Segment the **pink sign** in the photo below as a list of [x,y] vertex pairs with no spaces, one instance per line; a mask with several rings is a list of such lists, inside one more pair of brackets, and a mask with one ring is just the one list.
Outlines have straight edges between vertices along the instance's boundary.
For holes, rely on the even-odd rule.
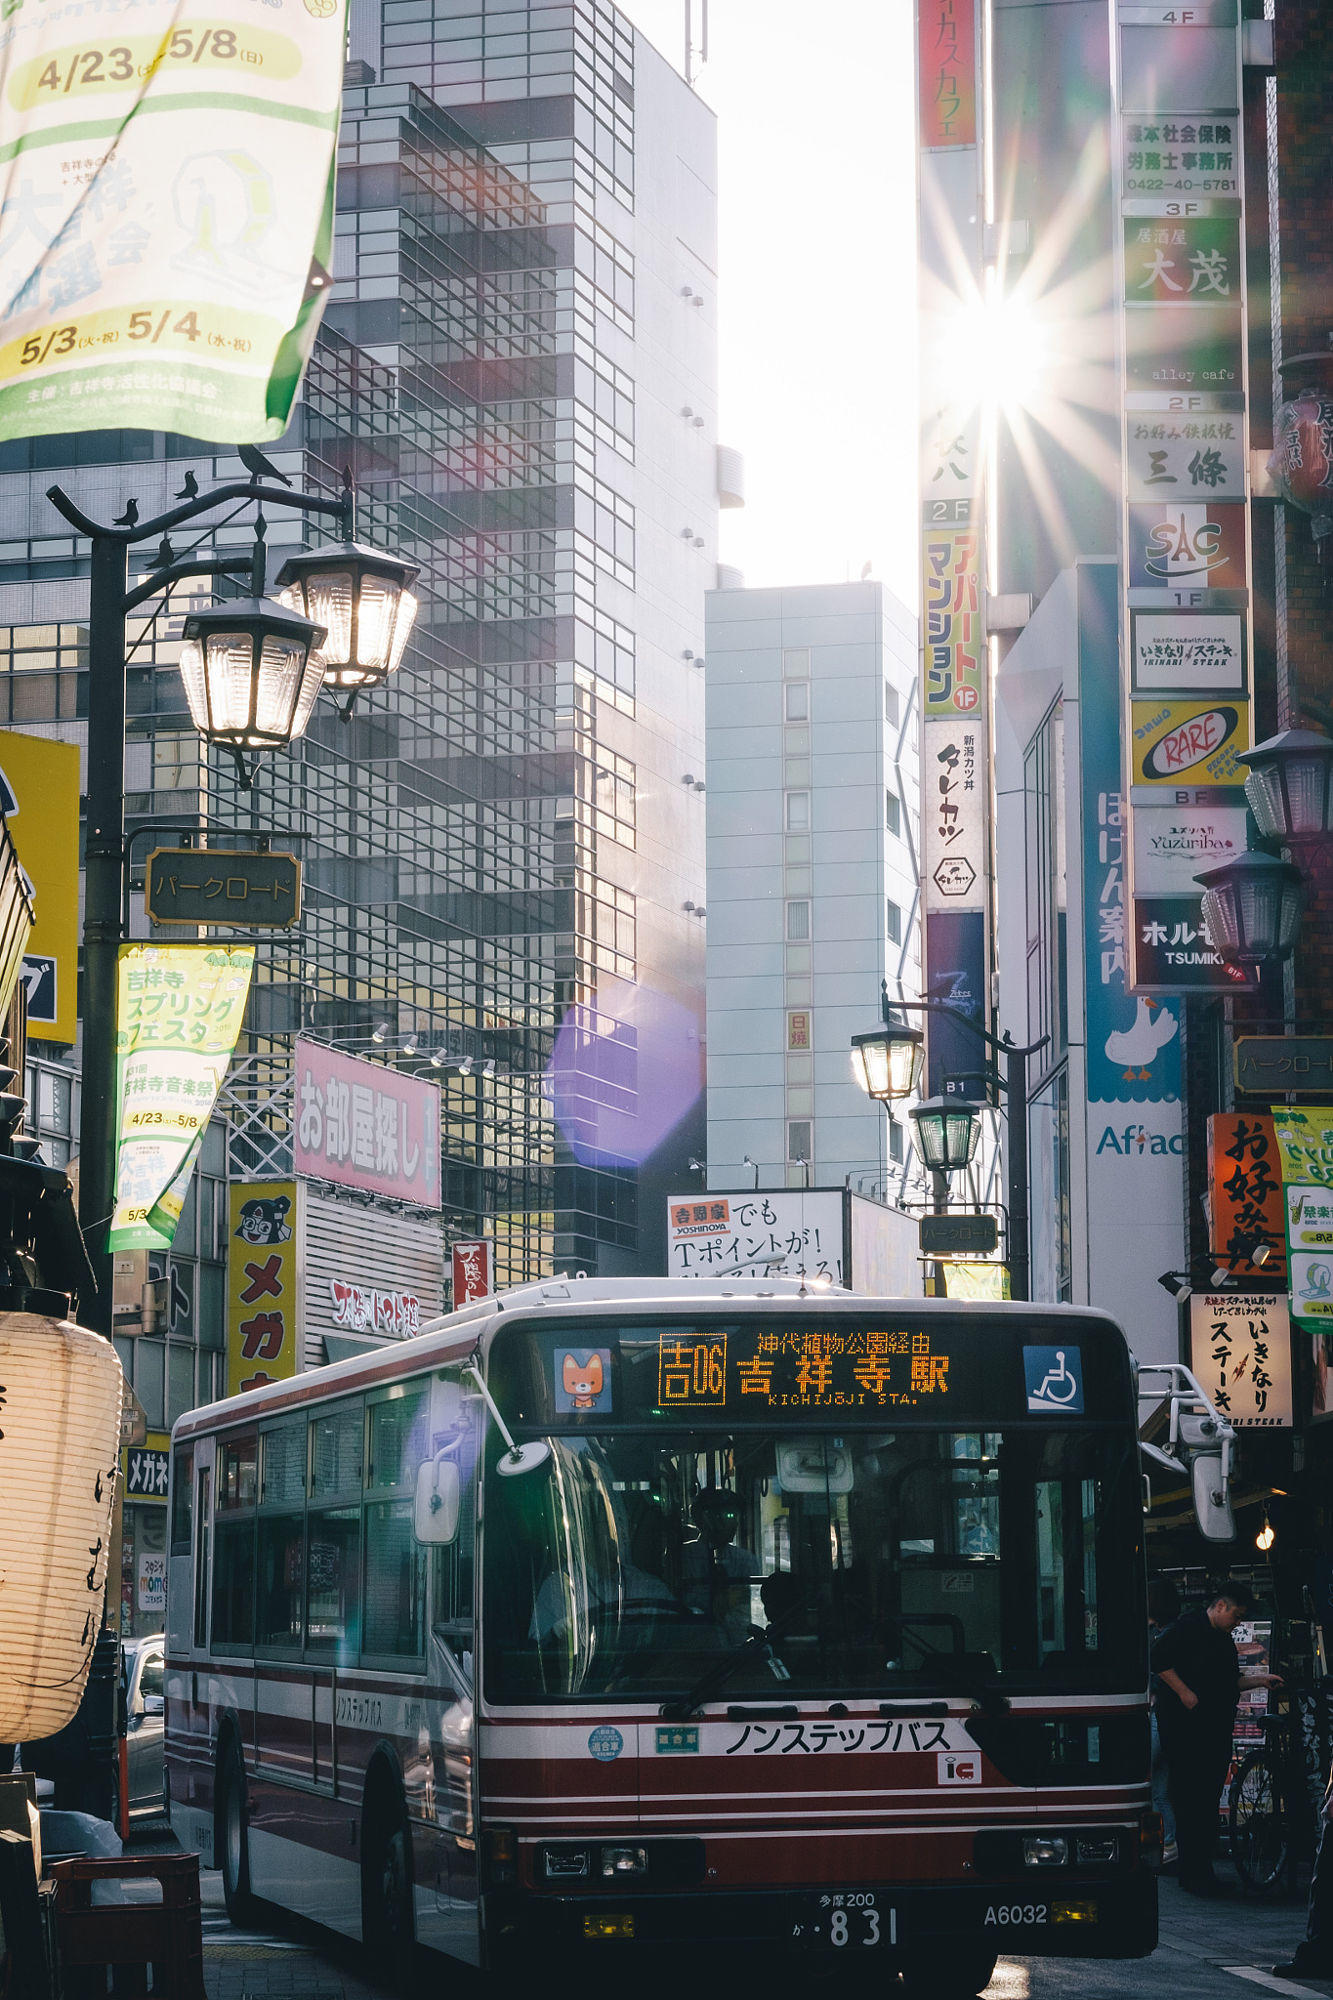
[[440,1093],[437,1085],[311,1041],[298,1040],[295,1047],[294,1168],[296,1175],[358,1188],[435,1210],[440,1208]]
[[493,1288],[492,1243],[490,1239],[456,1241],[452,1246],[453,1307],[457,1309],[476,1300],[490,1296]]

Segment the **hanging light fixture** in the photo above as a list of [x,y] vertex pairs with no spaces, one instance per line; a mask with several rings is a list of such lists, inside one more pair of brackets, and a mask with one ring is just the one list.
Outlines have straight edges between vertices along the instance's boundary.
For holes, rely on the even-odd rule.
[[924,1059],[924,1037],[921,1031],[903,1023],[889,1022],[877,1030],[851,1037],[851,1056],[853,1074],[860,1088],[874,1100],[885,1104],[911,1096],[918,1088]]
[[1326,840],[1333,829],[1333,739],[1303,728],[1286,729],[1247,752],[1238,753],[1237,761],[1251,768],[1245,783],[1246,796],[1261,835],[1295,847]]
[[945,1096],[925,1100],[910,1109],[909,1114],[916,1128],[918,1153],[925,1167],[932,1172],[953,1173],[969,1165],[975,1154],[980,1134],[980,1114],[983,1107],[979,1102],[956,1096]]
[[320,654],[325,684],[349,692],[348,715],[358,690],[381,683],[398,668],[416,617],[419,601],[410,588],[419,575],[419,566],[359,543],[345,542],[289,556],[275,578],[281,602],[327,628]]
[[324,626],[268,599],[251,596],[186,614],[179,663],[192,722],[204,739],[231,749],[244,775],[243,752],[283,747],[303,734],[323,681],[318,649],[325,637]]
[[1226,863],[1194,876],[1205,890],[1201,902],[1203,927],[1210,946],[1228,963],[1244,967],[1256,967],[1288,958],[1294,949],[1305,899],[1304,880],[1296,865],[1259,852],[1247,852]]

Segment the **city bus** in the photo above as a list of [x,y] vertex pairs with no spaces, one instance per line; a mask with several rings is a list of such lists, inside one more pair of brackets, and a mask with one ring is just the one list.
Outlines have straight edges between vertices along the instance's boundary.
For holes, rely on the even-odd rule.
[[617,1973],[704,1946],[713,1958],[787,1951],[965,1996],[984,1990],[998,1953],[1117,1958],[1146,1955],[1156,1945],[1155,1820],[1150,1807],[1142,1513],[1133,1364],[1123,1333],[1107,1316],[1063,1306],[868,1299],[791,1280],[552,1280],[464,1307],[418,1337],[187,1414],[172,1435],[165,1755],[172,1824],[182,1843],[219,1868],[234,1921],[274,1903],[362,1940],[403,1983],[425,1949],[485,1970],[533,1966],[557,1951]]

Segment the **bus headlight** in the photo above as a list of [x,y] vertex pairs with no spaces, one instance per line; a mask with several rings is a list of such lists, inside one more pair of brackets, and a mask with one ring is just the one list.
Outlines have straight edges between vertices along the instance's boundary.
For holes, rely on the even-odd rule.
[[544,1846],[541,1851],[541,1872],[546,1881],[573,1881],[586,1879],[590,1872],[590,1851],[586,1848]]
[[1061,1866],[1067,1865],[1069,1844],[1064,1836],[1035,1835],[1025,1837],[1023,1841],[1023,1864],[1030,1867]]
[[600,1851],[601,1875],[605,1878],[621,1879],[645,1875],[648,1868],[648,1859],[646,1849],[639,1846],[603,1846]]
[[1080,1865],[1114,1865],[1118,1858],[1118,1839],[1114,1832],[1100,1834],[1080,1835],[1076,1836],[1075,1848],[1077,1860]]

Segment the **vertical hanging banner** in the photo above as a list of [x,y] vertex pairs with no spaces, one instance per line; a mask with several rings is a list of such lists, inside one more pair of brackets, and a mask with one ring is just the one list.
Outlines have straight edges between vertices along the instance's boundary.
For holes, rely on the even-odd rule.
[[228,1317],[227,1358],[229,1395],[291,1377],[296,1373],[299,1331],[296,1220],[299,1195],[296,1181],[231,1183],[229,1192],[227,1270]]
[[[1238,1279],[1285,1278],[1285,1230],[1281,1168],[1273,1118],[1263,1112],[1212,1113],[1207,1121],[1211,1227],[1209,1244],[1214,1255],[1224,1260]],[[1252,1253],[1262,1245],[1269,1251],[1262,1264],[1256,1264]]]
[[234,0],[119,0],[112,6],[49,6],[18,0],[5,10],[0,77],[0,439],[109,427],[174,431],[222,443],[277,439],[287,423],[330,282],[334,171],[345,41],[344,0],[266,0],[262,9]]
[[1274,1108],[1272,1116],[1282,1177],[1287,1239],[1288,1275],[1292,1318],[1315,1323],[1306,1330],[1333,1332],[1333,1112],[1284,1106]]
[[254,947],[125,945],[118,953],[116,1193],[108,1244],[111,1250],[170,1247],[212,1110],[241,1028],[254,960]]

